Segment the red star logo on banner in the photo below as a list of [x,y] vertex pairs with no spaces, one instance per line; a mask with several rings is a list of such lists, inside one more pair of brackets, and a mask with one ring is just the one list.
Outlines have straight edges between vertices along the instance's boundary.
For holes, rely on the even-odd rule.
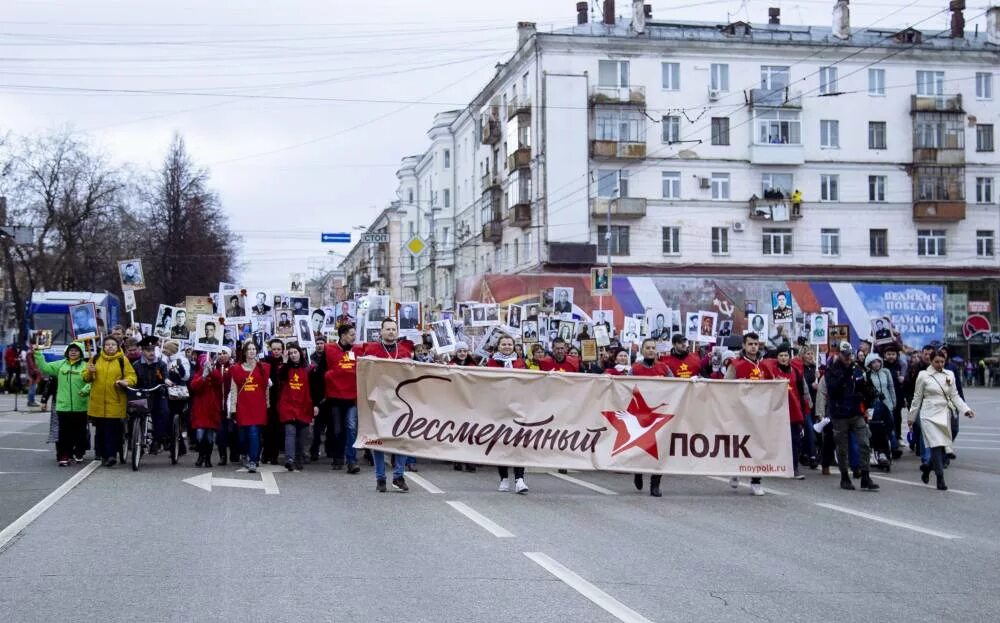
[[656,438],[657,431],[673,418],[672,414],[659,413],[655,411],[666,404],[661,404],[656,407],[650,408],[637,387],[633,387],[631,400],[626,411],[602,411],[603,415],[617,432],[617,435],[611,457],[636,446],[643,450],[655,459],[658,459],[658,448]]

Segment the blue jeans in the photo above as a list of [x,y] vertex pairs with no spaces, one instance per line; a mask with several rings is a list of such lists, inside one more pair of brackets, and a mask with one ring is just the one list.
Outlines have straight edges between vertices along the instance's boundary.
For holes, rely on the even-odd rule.
[[207,443],[209,450],[214,445],[216,437],[216,431],[213,429],[195,429],[195,439],[198,444]]
[[261,448],[261,426],[251,425],[253,426],[240,426],[240,439],[242,447],[247,450],[247,461],[256,464],[260,462]]
[[[353,446],[356,441],[358,424],[357,402],[337,399],[330,399],[330,408],[331,428],[327,429],[328,440],[332,436],[336,438],[338,447],[342,441],[343,447],[334,448],[334,459],[339,460],[341,456],[344,456],[348,465],[357,464],[357,451]],[[314,438],[314,447],[318,447]]]
[[36,383],[30,383],[28,390],[28,394],[27,398],[29,405],[35,403],[36,398],[37,388],[38,387]]
[[[385,455],[382,451],[373,450],[372,452],[375,470],[376,480],[386,480],[385,467]],[[403,477],[407,457],[400,454],[393,454],[393,477],[398,478]]]
[[305,431],[309,425],[303,422],[296,421],[284,423],[285,445],[285,457],[286,463],[293,463],[299,465],[304,464],[305,454]]

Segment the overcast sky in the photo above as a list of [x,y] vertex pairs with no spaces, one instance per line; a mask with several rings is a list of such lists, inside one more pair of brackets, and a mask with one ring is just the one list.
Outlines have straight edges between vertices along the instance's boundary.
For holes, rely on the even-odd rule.
[[[507,59],[514,49],[517,20],[535,21],[543,31],[575,24],[575,0],[262,0],[242,2],[219,0],[4,0],[0,5],[0,132],[34,133],[68,125],[91,136],[116,161],[156,167],[174,131],[182,133],[196,161],[208,167],[234,229],[245,238],[242,260],[250,268],[241,276],[247,285],[282,285],[291,272],[308,272],[324,264],[332,268],[349,246],[319,244],[320,233],[347,231],[368,224],[395,196],[395,172],[401,157],[422,152],[427,146],[426,132],[436,111],[464,107],[492,75],[495,63]],[[768,6],[781,6],[783,23],[829,25],[832,0],[799,0],[788,2],[652,1],[654,19],[766,22]],[[947,0],[886,0],[851,4],[852,26],[948,28]],[[984,31],[984,0],[966,10],[969,31],[978,22]],[[618,14],[629,13],[631,1],[618,0]]]

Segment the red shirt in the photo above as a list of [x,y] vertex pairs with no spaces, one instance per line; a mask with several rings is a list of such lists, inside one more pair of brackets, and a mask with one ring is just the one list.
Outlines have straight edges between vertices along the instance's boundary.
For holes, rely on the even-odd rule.
[[200,369],[193,375],[190,384],[191,405],[190,409],[191,427],[195,429],[201,429],[218,430],[221,425],[224,395],[224,384],[228,377],[218,367],[214,367],[206,378]]
[[[511,367],[514,369],[527,369],[522,359],[518,358],[519,359],[514,359],[511,363]],[[505,368],[505,366],[500,362],[490,358],[487,362],[486,367],[491,368]]]
[[790,366],[788,372],[783,372],[779,366],[775,365],[772,369],[775,379],[787,379],[788,383],[789,412],[791,424],[800,424],[804,422],[804,419],[800,396],[800,388],[799,384],[801,379],[794,367]]
[[539,369],[542,371],[575,372],[579,372],[580,368],[580,364],[578,359],[567,355],[562,362],[558,362],[552,357],[544,357],[538,360]]
[[363,349],[361,345],[354,345],[345,351],[338,342],[326,344],[324,351],[326,366],[324,378],[325,397],[335,399],[357,401],[357,376],[356,372],[357,358],[363,354]]
[[668,366],[661,361],[655,361],[652,366],[647,366],[642,360],[632,365],[632,376],[653,377],[665,377],[669,375]]
[[311,423],[313,418],[313,405],[310,393],[309,378],[309,367],[295,367],[289,366],[286,371],[288,376],[282,380],[280,390],[278,406],[279,420],[283,423],[296,422]]
[[690,353],[682,359],[671,353],[669,353],[659,359],[668,367],[672,376],[678,378],[690,378],[699,376],[700,368],[701,364],[696,354]]
[[242,365],[235,365],[230,370],[231,378],[235,385],[236,397],[236,421],[239,426],[263,426],[267,424],[267,395],[270,366],[266,363],[258,362],[252,373],[246,371]]
[[741,380],[773,380],[773,375],[768,367],[751,361],[742,356],[732,360],[731,365],[735,372],[735,378]]
[[614,367],[610,367],[612,368],[606,368],[603,373],[606,374],[610,375],[617,376],[625,375],[625,373],[618,370]]
[[397,341],[394,348],[386,346],[383,342],[364,343],[363,355],[368,356],[385,359],[412,359],[413,350],[412,343],[408,341]]

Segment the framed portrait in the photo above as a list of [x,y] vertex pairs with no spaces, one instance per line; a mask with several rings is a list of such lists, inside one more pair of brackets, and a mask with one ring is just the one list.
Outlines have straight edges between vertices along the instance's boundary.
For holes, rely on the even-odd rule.
[[830,340],[829,333],[830,320],[828,314],[824,313],[814,313],[809,315],[809,329],[806,337],[811,344],[818,345],[828,345]]
[[733,320],[729,319],[724,319],[719,322],[717,334],[719,338],[724,338],[732,336],[733,324]]
[[553,288],[547,288],[540,291],[539,302],[540,312],[552,312],[553,310],[555,298],[555,292]]
[[580,341],[580,348],[581,360],[585,362],[593,362],[597,361],[598,355],[598,346],[596,340],[590,339],[585,339]]
[[593,327],[593,335],[598,347],[606,347],[610,346],[611,339],[610,338],[610,334],[607,328],[604,324],[595,324]]
[[690,342],[697,342],[699,334],[699,312],[687,312],[685,315],[685,330],[684,334],[686,339]]
[[470,307],[469,310],[471,314],[471,324],[468,326],[477,327],[483,327],[487,326],[486,319],[486,306],[482,304],[475,304]]
[[310,301],[308,297],[296,296],[290,296],[290,306],[293,316],[304,315],[308,315],[310,307]]
[[554,300],[552,310],[556,313],[562,313],[571,314],[573,311],[574,290],[572,287],[560,286],[556,286],[554,289]]
[[293,322],[295,329],[295,337],[301,347],[306,348],[315,348],[314,332],[312,326],[310,317],[306,315],[295,315]]
[[121,285],[123,291],[132,291],[145,289],[145,283],[141,260],[139,259],[130,259],[118,261],[118,267]]
[[51,348],[53,343],[53,334],[52,330],[44,329],[33,331],[31,335],[31,344],[36,347],[47,349]]
[[365,342],[374,343],[381,341],[380,332],[380,327],[373,327],[365,329]]
[[610,335],[614,333],[615,326],[614,321],[614,310],[592,310],[591,315],[591,319],[595,328],[599,325],[603,325]]
[[747,321],[748,325],[747,332],[752,332],[757,334],[762,341],[767,340],[768,336],[769,320],[767,315],[759,313],[749,315]]
[[536,303],[530,303],[523,306],[524,308],[524,316],[526,320],[537,321],[539,316],[542,312],[541,313],[540,305]]
[[748,317],[753,314],[757,314],[757,300],[744,300],[744,314]]
[[623,321],[623,328],[620,336],[620,340],[623,346],[630,346],[639,343],[642,335],[642,321],[632,316],[626,316]]
[[595,267],[590,270],[591,296],[607,296],[611,295],[612,271],[612,267]]
[[83,339],[96,337],[98,329],[96,304],[89,302],[69,306],[70,319],[72,332],[75,340]]
[[893,331],[892,319],[886,316],[876,318],[872,318],[871,321],[873,344],[876,346],[882,346],[891,344],[895,342]]
[[539,324],[537,320],[525,320],[521,326],[521,338],[523,343],[539,342]]
[[314,336],[321,336],[324,328],[328,326],[327,320],[328,316],[328,311],[332,311],[332,308],[312,308],[309,315],[311,328]]
[[380,326],[381,321],[390,315],[390,305],[391,301],[389,296],[383,295],[370,295],[366,297],[367,307],[365,316],[366,320],[376,323]]
[[558,326],[558,336],[568,343],[572,343],[575,339],[576,333],[576,321],[560,320]]
[[716,338],[716,328],[718,320],[718,315],[716,312],[704,311],[699,311],[699,323],[698,342],[709,343],[715,342]]
[[500,319],[499,304],[487,304],[483,306],[485,311],[485,321],[487,326],[495,326],[500,324]]
[[123,301],[124,309],[126,313],[134,312],[136,309],[136,305],[135,290],[123,290]]
[[421,304],[418,302],[399,302],[396,306],[396,314],[399,330],[402,331],[419,330],[421,327]]
[[256,289],[254,290],[248,290],[245,299],[245,305],[250,305],[249,315],[254,316],[263,316],[270,315],[273,310],[273,295],[267,290]]
[[671,309],[661,307],[648,310],[646,314],[646,324],[649,337],[655,340],[665,341],[669,341],[672,336],[672,322],[673,314]]
[[521,327],[523,312],[522,306],[518,305],[510,305],[507,310],[506,324],[513,329],[519,330]]
[[282,293],[275,293],[272,298],[273,304],[272,308],[274,311],[283,310],[291,310],[291,298],[288,294]]
[[222,305],[221,316],[226,319],[226,324],[233,326],[240,324],[245,324],[250,322],[250,318],[247,312],[247,303],[246,298],[243,294],[243,289],[241,288],[235,291],[219,293],[219,299]]
[[293,337],[296,330],[294,320],[294,316],[290,310],[276,309],[274,312],[274,329],[273,336],[284,339]]
[[829,346],[839,348],[839,343],[845,341],[850,342],[850,325],[832,324],[829,327]]
[[794,315],[792,307],[792,296],[789,290],[773,291],[771,295],[772,317],[774,324],[791,324],[794,320]]
[[305,273],[291,273],[289,279],[289,293],[294,294],[305,294]]
[[222,339],[224,332],[223,327],[220,326],[218,318],[212,315],[199,315],[196,319],[196,331],[193,337],[194,343],[193,349],[197,351],[210,352],[215,353],[220,352],[222,345]]
[[829,325],[835,325],[839,324],[839,311],[837,307],[821,307],[820,311],[827,314],[829,317]]
[[356,302],[352,300],[345,300],[337,303],[328,313],[326,320],[326,325],[331,327],[331,323],[336,328],[345,325],[356,325],[357,313]]
[[153,325],[153,336],[165,339],[169,339],[171,335],[171,330],[174,323],[174,312],[175,308],[171,306],[161,304],[158,308],[156,316]]
[[437,354],[445,354],[455,352],[456,338],[452,322],[450,319],[431,323],[431,335],[433,347]]

